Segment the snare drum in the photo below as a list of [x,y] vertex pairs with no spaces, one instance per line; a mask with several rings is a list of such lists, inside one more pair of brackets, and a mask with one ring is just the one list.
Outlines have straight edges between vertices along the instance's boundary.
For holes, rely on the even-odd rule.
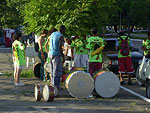
[[54,99],[54,87],[53,89],[52,85],[45,85],[43,89],[43,99],[46,101],[53,101]]
[[65,83],[66,83],[65,85],[71,96],[78,98],[84,98],[90,96],[94,88],[94,81],[90,74],[83,71],[74,71],[70,72],[67,76]]
[[33,71],[35,76],[40,79],[40,69],[41,63],[39,62],[37,63],[33,66]]
[[36,101],[40,101],[42,97],[42,88],[40,84],[38,83],[39,84],[35,84],[35,93],[34,91],[35,99]]
[[118,92],[120,88],[120,82],[118,76],[113,73],[108,71],[102,70],[98,70],[100,71],[95,72],[92,76],[95,82],[95,89],[98,94],[102,97],[106,98],[110,98],[116,95]]

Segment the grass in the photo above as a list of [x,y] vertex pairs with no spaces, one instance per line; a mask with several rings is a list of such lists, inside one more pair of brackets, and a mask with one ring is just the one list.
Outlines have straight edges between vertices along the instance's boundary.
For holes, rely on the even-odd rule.
[[[23,70],[21,73],[21,77],[26,78],[34,78],[35,77],[33,71],[34,70]],[[12,72],[8,72],[6,73],[5,73],[1,76],[9,77],[13,77],[13,73]]]

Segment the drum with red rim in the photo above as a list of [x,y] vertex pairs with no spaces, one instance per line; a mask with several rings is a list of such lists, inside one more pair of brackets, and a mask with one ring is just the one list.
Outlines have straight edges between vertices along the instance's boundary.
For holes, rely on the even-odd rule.
[[102,70],[98,70],[100,71],[95,72],[92,76],[94,80],[95,88],[96,92],[102,97],[106,98],[110,98],[116,95],[118,92],[120,88],[120,82],[118,76],[113,73],[108,71]]
[[35,93],[34,91],[35,99],[36,101],[40,101],[42,97],[42,88],[40,84],[38,83],[39,84],[35,84]]
[[43,89],[43,99],[46,101],[53,101],[54,99],[54,87],[51,85],[45,85]]

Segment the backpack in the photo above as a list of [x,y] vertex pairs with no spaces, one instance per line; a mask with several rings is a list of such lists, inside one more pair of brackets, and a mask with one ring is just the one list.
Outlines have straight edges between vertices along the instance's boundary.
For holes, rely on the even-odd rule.
[[128,37],[124,39],[126,40],[123,40],[120,36],[121,42],[120,51],[121,55],[126,56],[130,55],[129,54],[129,48],[128,41]]

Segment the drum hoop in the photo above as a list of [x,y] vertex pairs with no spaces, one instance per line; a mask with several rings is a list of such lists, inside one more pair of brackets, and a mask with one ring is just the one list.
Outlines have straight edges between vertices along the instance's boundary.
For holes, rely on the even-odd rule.
[[97,77],[97,76],[101,75],[103,73],[107,71],[99,71],[101,72],[97,72],[93,77],[94,81]]

